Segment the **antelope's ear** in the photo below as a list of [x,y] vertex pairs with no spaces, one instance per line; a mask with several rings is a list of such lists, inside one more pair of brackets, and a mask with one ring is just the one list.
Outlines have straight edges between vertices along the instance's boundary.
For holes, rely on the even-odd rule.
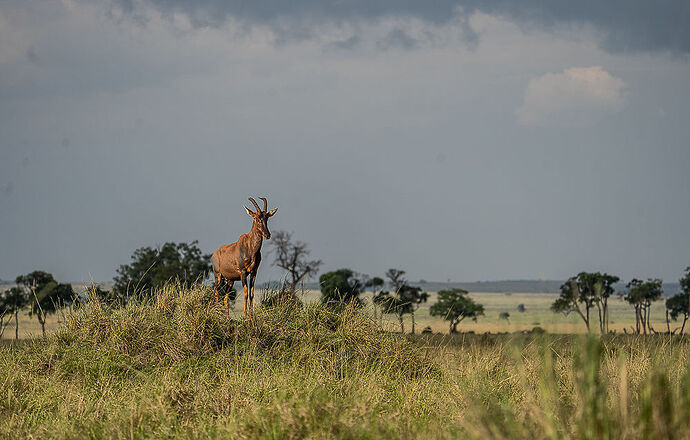
[[243,206],[249,216],[250,215],[252,217],[256,216],[255,215],[254,213],[245,206],[243,204]]
[[275,208],[273,209],[267,213],[267,216],[270,217],[272,216],[277,212],[278,208]]

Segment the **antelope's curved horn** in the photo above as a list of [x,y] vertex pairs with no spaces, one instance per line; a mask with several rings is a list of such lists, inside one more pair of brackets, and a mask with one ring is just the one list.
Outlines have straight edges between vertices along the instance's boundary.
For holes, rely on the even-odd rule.
[[248,200],[253,203],[257,211],[257,212],[261,212],[261,208],[260,210],[259,206],[255,200],[251,197],[249,197]]
[[264,204],[264,208],[263,211],[266,212],[267,212],[268,203],[267,205],[267,199],[263,197],[260,197],[260,200],[262,200]]

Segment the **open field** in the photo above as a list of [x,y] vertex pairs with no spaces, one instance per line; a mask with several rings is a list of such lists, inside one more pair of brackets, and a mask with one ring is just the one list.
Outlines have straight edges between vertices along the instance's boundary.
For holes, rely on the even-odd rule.
[[335,312],[315,303],[301,308],[289,304],[273,308],[258,308],[253,320],[228,320],[211,300],[213,293],[205,288],[183,291],[169,286],[150,301],[116,310],[95,302],[74,313],[49,338],[0,345],[0,438],[245,438],[249,439],[358,438],[478,438],[587,439],[688,438],[690,434],[690,375],[688,371],[689,339],[680,337],[615,335],[588,338],[578,335],[433,335],[412,337],[381,331],[370,317],[350,308]]
[[[566,317],[562,314],[553,313],[549,308],[558,295],[554,293],[470,293],[470,297],[485,307],[485,314],[475,322],[469,320],[462,322],[458,329],[462,332],[495,333],[526,331],[538,326],[551,333],[567,334],[572,333],[586,333],[586,327],[580,318],[575,314]],[[629,331],[635,320],[633,308],[618,296],[609,298],[610,316],[610,329],[620,334],[625,326]],[[425,326],[430,326],[435,333],[448,333],[448,324],[440,318],[429,316],[429,307],[436,302],[436,292],[430,292],[429,301],[421,306],[416,315],[416,328],[419,333]],[[36,319],[24,314],[20,316],[20,339],[41,336],[41,327]],[[652,310],[651,325],[658,331],[666,331],[664,298],[654,303]],[[64,313],[48,316],[47,329],[52,332],[63,322],[68,311]],[[391,331],[399,331],[398,320],[393,316],[384,316],[384,326]],[[302,295],[306,303],[318,300],[320,292],[315,290],[307,290]],[[5,331],[4,339],[14,338],[14,324],[12,321]],[[241,313],[243,300],[239,298],[235,307],[235,314]],[[406,333],[410,331],[411,327],[410,317],[406,315],[405,320]],[[511,315],[508,321],[499,318],[500,312],[507,312]],[[371,305],[371,293],[367,292],[361,295]],[[521,303],[527,308],[524,313],[518,312],[517,307]],[[680,327],[680,323],[671,322],[671,330]],[[83,291],[84,286],[75,286],[75,292]],[[369,305],[366,311],[373,315],[373,311]],[[261,298],[262,292],[257,292],[257,299]],[[597,324],[592,329],[596,330]]]
[[[572,333],[586,333],[585,323],[575,313],[567,316],[550,311],[550,307],[557,297],[558,293],[491,293],[473,292],[468,295],[478,303],[484,305],[485,315],[480,317],[476,322],[469,320],[462,322],[458,328],[460,332],[496,333],[528,331],[538,326],[551,333],[567,334]],[[624,326],[629,331],[635,323],[634,308],[617,296],[609,297],[610,330],[622,333]],[[434,333],[448,333],[448,323],[437,317],[430,316],[429,309],[437,300],[437,292],[429,292],[430,296],[428,301],[421,305],[416,315],[416,328],[418,332],[429,325]],[[666,327],[664,297],[653,304],[650,322],[657,331],[666,331]],[[399,331],[399,325],[396,316],[384,315],[384,326],[391,331]],[[302,294],[305,302],[313,302],[319,299],[320,291],[310,290]],[[361,295],[367,303],[367,313],[374,315],[371,306],[371,293],[367,292]],[[410,316],[405,316],[405,328],[408,333],[411,328]],[[508,321],[499,318],[500,312],[507,312],[511,315]],[[597,317],[592,316],[593,323],[592,330],[596,331],[598,327]],[[525,304],[526,311],[521,313],[517,311],[518,304]],[[680,327],[680,323],[671,322],[671,330]],[[241,305],[242,301],[238,299],[238,304]]]

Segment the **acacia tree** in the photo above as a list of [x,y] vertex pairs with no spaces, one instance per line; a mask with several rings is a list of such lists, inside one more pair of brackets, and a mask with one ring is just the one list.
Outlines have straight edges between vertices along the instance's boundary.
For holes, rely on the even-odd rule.
[[411,322],[411,333],[415,335],[415,314],[421,304],[427,301],[430,295],[426,292],[423,292],[420,287],[413,287],[406,284],[398,293],[402,301],[409,302],[411,306],[410,308]]
[[42,271],[35,271],[26,275],[18,276],[15,282],[29,292],[29,316],[35,316],[41,325],[43,336],[46,335],[45,327],[47,315],[53,314],[61,307],[65,305],[71,304],[74,298],[74,292],[70,284],[58,283],[54,278],[52,274]]
[[650,325],[651,306],[652,302],[658,300],[661,296],[663,292],[661,279],[648,279],[646,282],[638,279],[632,279],[627,285],[628,291],[624,298],[629,303],[635,308],[636,324],[635,331],[639,334],[641,330],[645,334],[653,330]]
[[374,303],[381,307],[382,313],[391,314],[395,314],[398,318],[401,329],[401,333],[404,333],[404,314],[410,314],[412,324],[411,329],[411,333],[415,333],[415,313],[421,303],[426,302],[429,296],[427,292],[423,292],[421,288],[410,286],[404,276],[405,271],[397,269],[389,269],[386,274],[393,292],[382,291],[374,297]]
[[15,326],[15,339],[18,339],[18,330],[19,326],[18,321],[18,317],[19,311],[26,307],[29,302],[29,297],[26,290],[18,286],[5,290],[0,297],[0,315],[7,316],[7,323],[3,322],[5,320],[0,320],[0,338],[4,332],[5,326],[9,324],[9,320],[14,316]]
[[322,260],[308,260],[310,251],[305,243],[300,241],[292,242],[292,233],[284,231],[278,231],[273,234],[273,238],[271,244],[275,252],[275,259],[273,264],[287,271],[289,278],[286,282],[289,289],[294,290],[301,281],[309,278],[317,274],[318,270],[322,263]]
[[683,317],[683,322],[680,330],[680,334],[683,334],[685,325],[690,315],[690,267],[687,267],[685,271],[685,276],[679,280],[681,292],[666,300],[667,316],[670,312],[671,317],[675,322],[681,314]]
[[[584,322],[588,331],[590,330],[589,319],[589,309],[586,305],[586,303],[582,298],[580,292],[576,279],[572,277],[560,287],[561,291],[559,298],[557,298],[551,306],[551,310],[557,313],[562,313],[566,316],[573,312],[576,312]],[[583,313],[580,303],[585,302],[586,313]]]
[[378,303],[377,298],[382,289],[385,284],[383,279],[375,276],[375,277],[368,279],[365,285],[366,288],[370,288],[372,292],[372,299],[374,314],[374,319],[378,318],[377,317],[377,310],[380,306],[379,301]]
[[321,300],[324,304],[337,307],[341,307],[346,304],[352,303],[356,306],[361,306],[361,301],[359,298],[362,288],[360,281],[352,270],[345,268],[323,274],[319,278],[321,289]]
[[608,298],[615,292],[614,284],[619,281],[619,277],[599,272],[593,273],[582,272],[567,280],[561,287],[561,294],[551,307],[551,311],[563,313],[567,315],[575,311],[583,320],[589,332],[591,328],[591,310],[596,307],[598,314],[599,329],[602,334],[608,332]]
[[381,290],[374,298],[374,303],[378,305],[381,309],[382,314],[392,314],[397,315],[402,333],[404,333],[404,326],[403,315],[410,312],[411,304],[402,300],[399,296],[398,293],[405,283],[404,275],[404,271],[396,269],[389,269],[385,274],[388,279],[389,284],[393,290],[393,292]]
[[441,317],[445,320],[449,321],[449,334],[457,333],[457,325],[468,317],[476,321],[478,317],[484,314],[484,309],[482,305],[474,302],[471,298],[467,297],[468,291],[458,288],[454,288],[449,290],[442,290],[438,292],[438,301],[430,307],[430,315]]
[[139,248],[133,253],[130,264],[120,266],[114,279],[113,294],[123,298],[130,294],[134,294],[138,296],[150,296],[154,288],[160,287],[172,280],[177,280],[184,286],[201,283],[206,279],[211,269],[210,255],[202,253],[198,246],[198,242],[194,241],[190,243],[179,243],[169,242],[158,248],[145,247]]

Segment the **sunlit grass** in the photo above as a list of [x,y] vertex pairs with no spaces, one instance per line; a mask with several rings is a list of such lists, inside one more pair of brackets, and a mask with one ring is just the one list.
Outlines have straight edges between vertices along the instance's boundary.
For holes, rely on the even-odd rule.
[[555,438],[685,438],[689,437],[690,395],[687,367],[689,343],[683,338],[620,335],[589,339],[579,336],[527,335],[426,335],[413,338],[382,331],[368,315],[351,308],[335,311],[314,303],[298,308],[293,303],[257,309],[253,320],[227,319],[208,288],[185,290],[169,285],[149,301],[116,310],[96,301],[72,314],[51,337],[0,347],[0,438]]

